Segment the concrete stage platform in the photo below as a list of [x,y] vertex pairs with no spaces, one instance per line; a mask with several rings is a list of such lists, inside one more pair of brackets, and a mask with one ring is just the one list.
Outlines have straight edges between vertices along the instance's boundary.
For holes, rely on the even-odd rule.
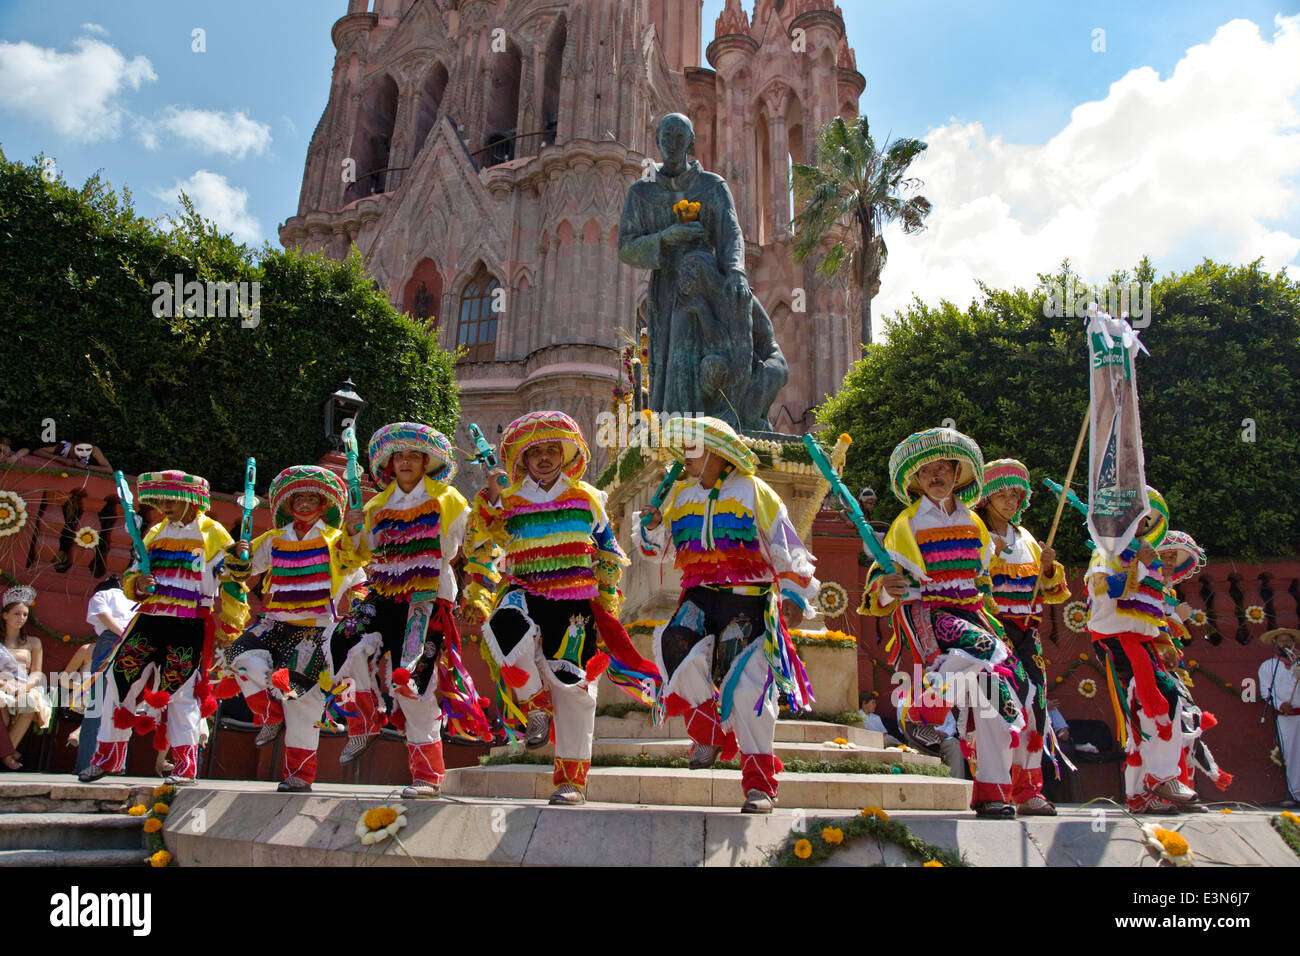
[[[363,810],[397,801],[398,787],[322,784],[310,795],[279,794],[266,782],[204,781],[178,792],[164,830],[167,845],[181,866],[554,865],[611,866],[717,866],[762,865],[768,853],[796,829],[817,839],[815,819],[851,819],[854,810],[779,807],[771,817],[745,816],[732,807],[676,807],[594,802],[578,808],[551,808],[543,800],[456,796],[434,801],[404,801],[408,823],[400,832],[401,846],[391,840],[367,849],[354,834]],[[971,812],[903,810],[889,814],[925,840],[961,853],[978,866],[1156,866],[1143,848],[1141,830],[1116,809],[1064,807],[1059,817],[988,821],[976,819]],[[66,775],[20,774],[0,776],[0,832],[36,834],[60,809],[86,816],[119,813],[159,782],[149,778],[107,778],[96,785],[81,786]],[[1209,813],[1143,820],[1184,834],[1200,865],[1296,866],[1300,861],[1270,826],[1271,812],[1236,808],[1232,814]],[[862,839],[838,850],[824,866],[916,865],[892,845]],[[70,852],[62,861],[78,862]]]

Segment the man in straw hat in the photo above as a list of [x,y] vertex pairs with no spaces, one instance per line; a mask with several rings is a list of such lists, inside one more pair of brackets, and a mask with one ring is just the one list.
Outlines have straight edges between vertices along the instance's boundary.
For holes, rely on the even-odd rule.
[[[653,664],[640,657],[616,615],[622,603],[618,585],[626,559],[617,543],[605,510],[605,494],[581,480],[589,455],[580,427],[562,411],[539,411],[524,415],[507,425],[501,440],[501,456],[509,485],[502,491],[493,472],[475,501],[474,536],[498,544],[503,550],[501,586],[492,598],[482,629],[484,654],[494,675],[509,735],[522,725],[529,749],[544,746],[554,730],[555,751],[551,805],[572,806],[584,803],[591,756],[599,676],[608,668],[612,681],[645,704],[653,701],[658,678]],[[487,589],[476,581],[466,589],[471,604],[480,611],[488,600]]]
[[[452,615],[459,588],[450,564],[462,546],[469,517],[468,503],[449,483],[457,473],[454,452],[446,436],[428,425],[399,421],[376,430],[369,443],[370,472],[381,491],[365,504],[363,518],[352,544],[368,571],[369,593],[335,628],[329,640],[335,679],[351,685],[352,691],[343,696],[349,738],[339,760],[351,764],[372,744],[386,719],[405,732],[412,784],[401,792],[404,798],[438,798],[445,771],[441,734],[444,719],[460,734],[490,741],[490,728],[471,678],[461,663],[459,634]],[[380,693],[392,696],[397,708],[385,718]]]
[[1300,692],[1300,686],[1295,665],[1300,631],[1294,628],[1276,628],[1261,634],[1260,641],[1273,651],[1273,656],[1262,662],[1258,672],[1258,684],[1263,702],[1274,711],[1279,753],[1285,769],[1289,798],[1283,806],[1295,807],[1300,799]]
[[291,466],[277,475],[269,488],[274,527],[251,542],[246,560],[241,560],[235,547],[228,552],[225,566],[238,581],[261,573],[264,614],[227,652],[229,678],[217,684],[217,697],[242,693],[261,729],[255,744],[264,747],[285,731],[283,775],[280,792],[309,792],[316,775],[320,723],[326,693],[320,678],[329,681],[323,635],[352,605],[348,592],[366,580],[342,527],[348,491],[337,475],[319,466]]
[[227,644],[240,634],[247,619],[246,587],[230,579],[223,565],[233,538],[223,526],[206,514],[210,506],[209,485],[203,478],[174,470],[139,475],[137,485],[138,501],[158,508],[166,516],[143,537],[150,561],[150,574],[142,574],[136,561],[124,577],[123,590],[128,599],[141,602],[137,613],[105,665],[111,664],[94,757],[78,779],[88,783],[124,768],[131,731],[154,734],[154,747],[160,751],[169,747],[173,771],[165,782],[179,786],[195,782],[201,720],[213,712],[217,705],[207,680],[217,644]]
[[876,563],[869,569],[862,613],[890,617],[894,630],[891,664],[896,664],[904,641],[910,646],[915,661],[943,677],[955,689],[958,732],[964,732],[968,715],[973,718],[976,758],[971,806],[980,817],[1012,817],[1017,813],[1013,803],[1012,754],[1026,725],[1022,703],[1028,696],[1028,676],[1005,639],[990,592],[989,569],[993,554],[992,539],[982,520],[969,509],[981,496],[984,474],[983,456],[976,441],[954,429],[936,428],[912,434],[893,450],[889,464],[892,490],[906,506],[892,524],[883,544],[897,570],[888,574]]
[[1139,537],[1116,556],[1096,547],[1085,576],[1089,607],[1089,628],[1095,652],[1105,671],[1119,735],[1127,750],[1126,795],[1129,808],[1137,812],[1172,814],[1197,802],[1196,792],[1181,780],[1182,731],[1175,727],[1176,698],[1164,667],[1155,650],[1165,619],[1163,568],[1158,552],[1169,530],[1169,510],[1159,492],[1147,486],[1150,507],[1139,528]]
[[757,459],[729,425],[712,417],[669,418],[662,431],[664,447],[681,462],[692,481],[679,481],[671,490],[662,508],[632,519],[643,555],[663,559],[674,544],[675,565],[683,574],[681,601],[669,622],[655,632],[655,659],[665,680],[659,704],[667,716],[684,715],[692,741],[691,768],[710,767],[720,755],[726,761],[741,753],[743,813],[771,813],[777,794],[777,775],[783,767],[774,752],[778,691],[786,693],[795,712],[812,703],[811,688],[779,609],[783,592],[808,611],[818,591],[812,556],[801,542],[778,495],[755,474]]

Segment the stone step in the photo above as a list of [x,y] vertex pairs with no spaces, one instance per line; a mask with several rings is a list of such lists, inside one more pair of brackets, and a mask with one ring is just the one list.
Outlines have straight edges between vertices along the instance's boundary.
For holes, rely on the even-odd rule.
[[[963,811],[969,808],[971,784],[964,780],[908,774],[782,773],[779,778],[780,808],[855,809],[874,805],[889,810],[906,809]],[[690,770],[647,768],[593,767],[588,776],[587,797],[596,802],[684,807],[736,807],[743,801],[739,770]],[[547,799],[554,789],[551,766],[516,764],[449,770],[442,788],[444,795],[512,799]]]
[[0,813],[0,851],[15,850],[55,850],[76,851],[133,849],[142,853],[143,817],[132,817],[125,814],[107,814],[43,812]]
[[[776,741],[775,754],[784,762],[792,760],[819,760],[840,761],[853,759],[892,764],[912,763],[918,765],[939,766],[942,762],[939,758],[919,753],[908,753],[900,750],[850,745],[851,749],[824,742],[798,742]],[[594,741],[593,754],[597,756],[622,756],[633,757],[643,754],[661,758],[688,756],[693,743],[689,738],[673,739],[635,738],[601,738]],[[554,746],[549,744],[528,753],[546,757],[554,756]],[[512,753],[510,746],[492,747],[491,756],[503,756]]]
[[[859,746],[880,749],[884,747],[883,734],[857,726],[802,720],[777,720],[774,739],[789,742],[825,742],[839,737]],[[641,712],[633,712],[624,717],[596,717],[595,738],[644,738],[675,739],[687,737],[684,720],[679,717],[671,718],[664,726],[655,727],[650,724],[648,714]]]
[[0,868],[9,867],[117,867],[146,865],[147,855],[142,849],[128,850],[122,849],[88,850],[25,849],[27,850],[0,850]]
[[68,782],[0,780],[0,814],[19,813],[119,813],[129,806],[140,803],[151,805],[154,785],[143,785],[138,783],[108,782],[108,777],[91,784],[83,784],[70,777]]

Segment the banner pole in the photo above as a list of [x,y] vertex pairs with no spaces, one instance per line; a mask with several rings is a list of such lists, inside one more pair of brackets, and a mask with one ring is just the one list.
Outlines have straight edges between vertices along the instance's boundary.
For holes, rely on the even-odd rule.
[[[1066,499],[1064,491],[1069,489],[1076,469],[1087,433],[1091,414],[1091,401],[1086,409],[1073,453],[1071,461],[1062,486],[1063,490],[1058,499],[1055,515],[1048,536],[1044,545],[1044,550],[1051,549],[1058,529]],[[1035,581],[1035,585],[1029,604],[1031,610],[1038,594],[1042,576],[1041,567]]]

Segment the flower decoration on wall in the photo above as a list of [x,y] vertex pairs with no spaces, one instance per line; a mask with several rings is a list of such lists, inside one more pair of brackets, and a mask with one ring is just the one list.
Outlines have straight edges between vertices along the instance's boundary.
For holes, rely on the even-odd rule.
[[1245,619],[1248,624],[1263,624],[1266,619],[1264,608],[1258,605],[1249,605],[1244,610]]
[[1086,699],[1092,699],[1096,696],[1097,690],[1097,683],[1091,678],[1083,678],[1078,682],[1077,689],[1079,694]]
[[819,610],[828,617],[834,617],[844,613],[848,605],[848,595],[846,589],[838,583],[833,581],[828,581],[822,584],[817,596],[817,602]]
[[4,537],[18,533],[27,524],[27,511],[24,499],[14,491],[4,490],[0,492],[0,537]]
[[1208,617],[1205,611],[1201,609],[1194,609],[1187,620],[1188,624],[1196,627],[1203,628],[1207,626],[1208,622]]
[[75,543],[80,547],[88,550],[92,550],[98,546],[100,542],[100,535],[99,531],[91,527],[81,527],[76,533],[74,537]]
[[1066,604],[1063,609],[1063,617],[1066,627],[1076,633],[1083,633],[1087,630],[1088,616],[1087,604],[1083,601],[1073,601]]

